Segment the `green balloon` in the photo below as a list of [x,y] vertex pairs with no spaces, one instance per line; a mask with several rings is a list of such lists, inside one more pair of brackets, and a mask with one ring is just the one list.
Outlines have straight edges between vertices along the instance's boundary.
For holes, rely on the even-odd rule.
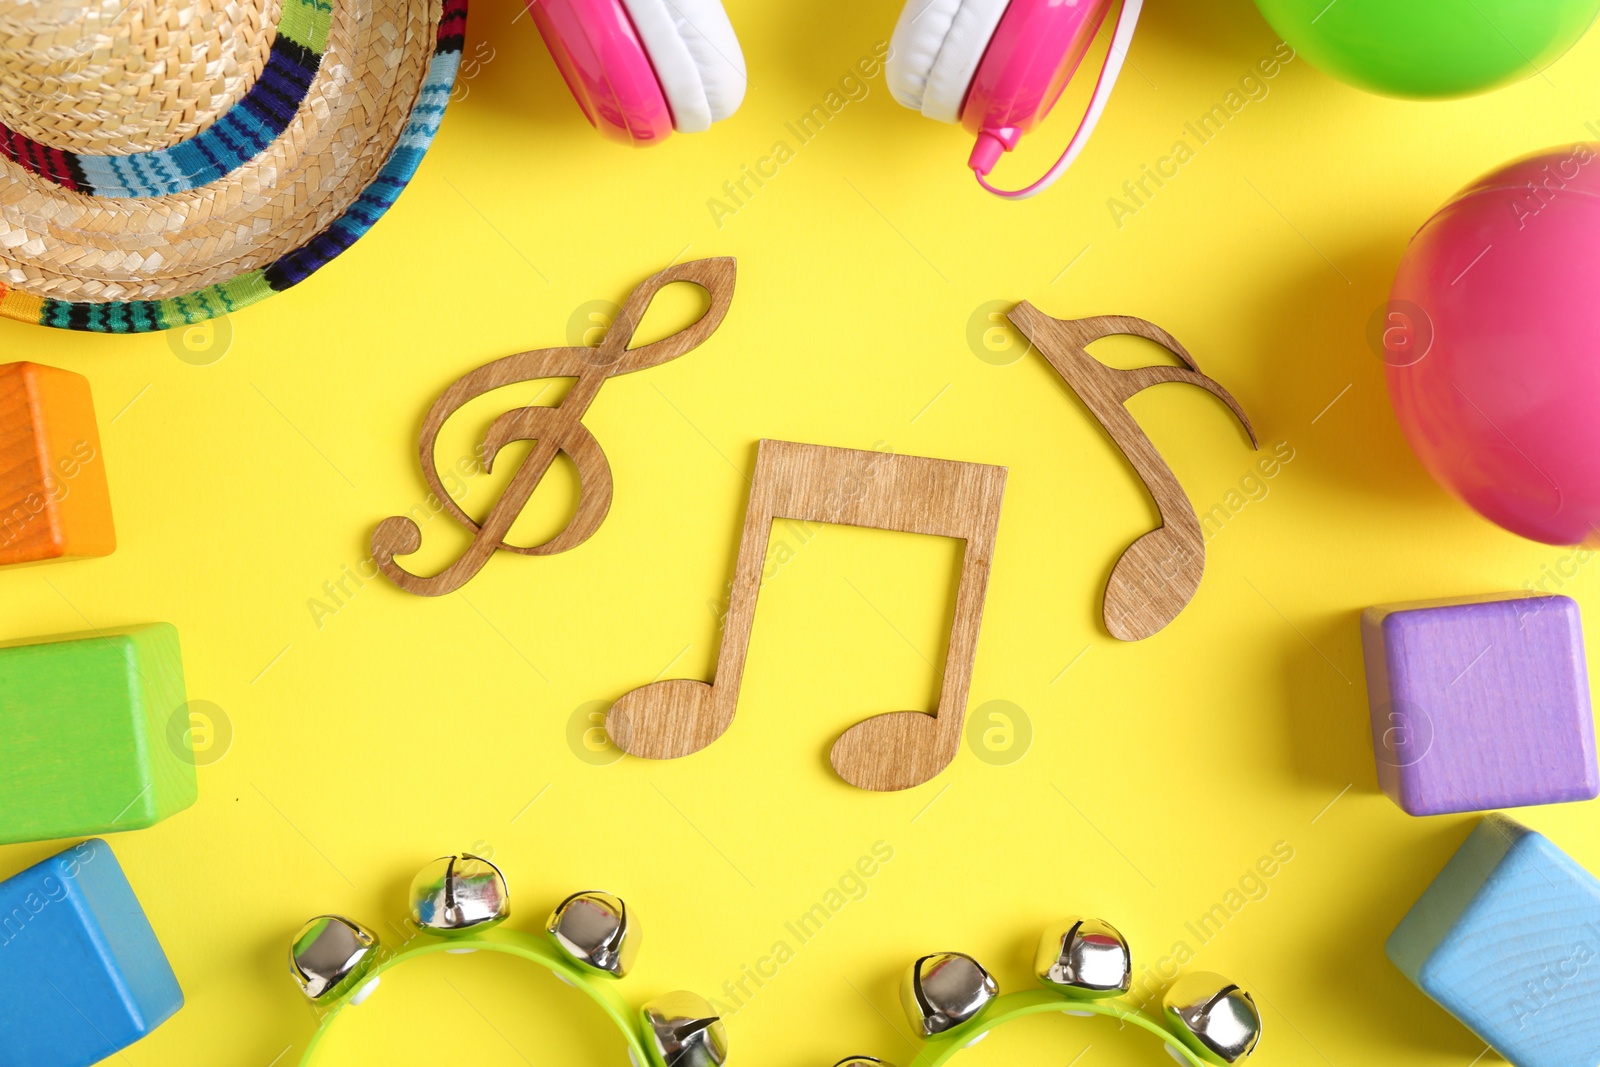
[[1533,75],[1563,54],[1583,35],[1600,11],[1600,0],[1256,0],[1270,24],[1297,52],[1317,67],[1359,87],[1387,95],[1418,98],[1448,98],[1483,92]]

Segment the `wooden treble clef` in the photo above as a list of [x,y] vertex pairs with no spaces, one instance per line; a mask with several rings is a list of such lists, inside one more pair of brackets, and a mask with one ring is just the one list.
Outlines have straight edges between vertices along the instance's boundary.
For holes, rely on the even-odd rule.
[[[396,586],[418,595],[435,596],[453,592],[478,573],[493,554],[502,550],[525,555],[551,555],[579,546],[596,532],[609,511],[614,488],[608,459],[582,419],[607,379],[667,363],[703,343],[720,325],[732,300],[736,261],[723,256],[673,266],[645,280],[632,292],[598,346],[549,348],[503,357],[466,374],[446,389],[426,414],[419,442],[419,458],[425,480],[444,510],[475,533],[471,544],[461,556],[434,576],[420,576],[405,569],[394,558],[416,552],[421,547],[421,528],[408,516],[393,516],[378,523],[371,540],[374,563]],[[465,404],[491,390],[521,382],[555,377],[576,379],[566,396],[557,405],[514,408],[495,419],[485,435],[483,467],[489,471],[498,452],[511,441],[532,441],[536,443],[480,525],[448,494],[434,463],[435,442],[444,423]],[[570,522],[552,538],[535,546],[511,545],[504,538],[561,451],[571,457],[580,477],[579,501]],[[697,284],[709,293],[709,307],[695,323],[660,340],[635,348],[628,347],[653,297],[662,287],[679,281]]]

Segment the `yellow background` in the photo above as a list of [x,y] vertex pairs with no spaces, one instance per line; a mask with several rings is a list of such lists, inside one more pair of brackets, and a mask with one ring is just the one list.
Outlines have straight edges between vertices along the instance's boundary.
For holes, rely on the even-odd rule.
[[[960,947],[1021,989],[1040,927],[1073,910],[1111,918],[1151,966],[1184,940],[1202,965],[1251,984],[1265,1012],[1264,1064],[1468,1064],[1483,1048],[1384,959],[1382,942],[1476,819],[1408,817],[1376,791],[1356,616],[1369,603],[1523,588],[1570,554],[1492,528],[1432,484],[1399,436],[1365,332],[1411,231],[1467,180],[1523,152],[1592,137],[1600,115],[1600,35],[1516,87],[1465,102],[1414,104],[1361,95],[1296,60],[1120,229],[1106,205],[1278,42],[1248,2],[1150,4],[1121,84],[1092,147],[1055,190],[1021,206],[981,195],[963,166],[969,138],[898,108],[878,77],[808,145],[786,130],[890,34],[897,5],[730,0],[752,74],[747,102],[733,121],[645,152],[604,143],[585,124],[515,0],[473,0],[465,82],[418,177],[376,231],[305,285],[231,318],[225,356],[201,367],[177,358],[183,337],[95,338],[0,322],[3,354],[80,370],[94,385],[121,544],[113,557],[4,573],[0,640],[163,619],[181,630],[190,697],[220,706],[235,731],[230,751],[200,771],[200,804],[153,829],[112,839],[188,995],[184,1011],[115,1062],[257,1066],[296,1063],[315,1024],[285,972],[285,940],[305,917],[332,909],[383,927],[403,916],[405,884],[422,861],[451,850],[489,847],[512,881],[517,924],[532,929],[566,892],[596,885],[622,894],[645,920],[642,962],[622,988],[633,1003],[678,986],[718,997],[783,939],[795,954],[729,1021],[735,1063],[828,1064],[853,1051],[911,1060],[895,984],[916,954]],[[950,542],[830,527],[797,551],[763,590],[738,719],[714,747],[680,762],[591,765],[568,745],[573,715],[661,675],[708,678],[717,650],[713,602],[729,577],[756,441],[763,436],[1003,464],[1011,469],[970,702],[1012,701],[1032,723],[1031,749],[1007,766],[963,754],[925,787],[869,796],[832,776],[825,751],[841,729],[879,710],[932,707],[958,551]],[[372,526],[424,499],[414,452],[421,413],[456,376],[514,350],[566,344],[573,313],[592,300],[616,301],[671,260],[737,255],[733,310],[711,342],[670,364],[607,384],[587,419],[616,472],[615,507],[590,543],[551,559],[500,555],[459,595],[419,600],[376,579],[331,602],[323,586],[362,563]],[[1171,329],[1250,412],[1266,448],[1287,441],[1295,456],[1212,540],[1200,594],[1169,629],[1139,645],[1114,642],[1099,625],[1101,589],[1114,559],[1157,518],[1134,474],[1038,354],[968,345],[977,308],[1027,298],[1055,316],[1136,313]],[[618,1044],[599,1017],[532,967],[450,956],[400,972],[332,1042],[326,1063],[617,1063]],[[1256,462],[1224,408],[1196,389],[1144,393],[1130,405],[1201,510],[1226,499]],[[1164,1063],[1152,1039],[1097,1021],[1053,1017],[1004,1031],[962,1062]],[[881,840],[894,856],[808,944],[785,930]],[[1569,804],[1518,813],[1591,869],[1600,869],[1595,807]],[[1187,930],[1281,841],[1294,855],[1207,944]],[[781,139],[795,157],[719,228],[706,202]],[[491,417],[540,394],[536,383],[487,398],[453,421],[440,461],[468,453]],[[1070,124],[1067,106],[996,174],[1014,184],[1052,159]],[[524,540],[554,530],[574,492],[562,471],[516,528]],[[465,541],[445,518],[425,525],[422,564],[442,565]],[[513,452],[465,498],[480,515],[516,464]],[[42,842],[0,850],[5,874],[63,847]],[[1583,568],[1561,586],[1593,613],[1600,591]],[[656,334],[694,311],[682,298],[657,310]],[[1155,350],[1108,344],[1108,361],[1150,360]]]

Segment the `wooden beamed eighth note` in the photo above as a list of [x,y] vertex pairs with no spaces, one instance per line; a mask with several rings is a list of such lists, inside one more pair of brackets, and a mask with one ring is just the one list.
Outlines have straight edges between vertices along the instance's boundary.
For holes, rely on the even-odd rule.
[[[833,744],[829,758],[840,777],[859,788],[878,791],[901,790],[926,782],[946,767],[958,752],[1007,471],[1004,467],[771,440],[760,441],[714,678],[710,683],[684,679],[660,680],[622,695],[607,713],[606,731],[623,751],[645,758],[672,759],[696,752],[717,740],[734,719],[752,629],[766,546],[773,521],[779,517],[964,539],[965,545],[938,706],[935,712],[901,711],[877,715],[848,728]],[[871,476],[857,478],[865,462]]]

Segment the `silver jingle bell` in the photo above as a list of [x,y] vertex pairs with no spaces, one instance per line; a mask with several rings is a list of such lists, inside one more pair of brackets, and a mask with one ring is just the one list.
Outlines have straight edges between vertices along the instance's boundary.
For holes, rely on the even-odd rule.
[[646,1003],[641,1010],[641,1018],[651,1039],[649,1050],[656,1067],[720,1067],[727,1059],[728,1043],[725,1026],[705,999],[687,990],[666,993]]
[[942,952],[921,957],[907,971],[901,987],[901,999],[908,1018],[921,1036],[928,1037],[948,1031],[975,1017],[985,1009],[998,993],[996,980],[973,957],[957,952]]
[[637,954],[641,935],[637,920],[620,898],[604,892],[585,891],[571,895],[555,908],[547,921],[547,932],[556,945],[570,958],[584,968],[614,977],[623,977],[632,966]]
[[290,970],[302,992],[313,1001],[337,999],[350,989],[369,969],[377,954],[378,940],[372,932],[357,922],[338,915],[321,915],[307,922],[294,937],[289,952]]
[[1180,976],[1163,997],[1164,1013],[1170,1028],[1187,1046],[1208,1063],[1226,1065],[1241,1062],[1256,1049],[1262,1030],[1261,1015],[1249,993],[1220,975],[1209,972],[1195,972]]
[[1081,999],[1099,999],[1127,993],[1131,987],[1132,970],[1130,949],[1126,940],[1116,928],[1104,920],[1074,916],[1055,925],[1042,936],[1035,958],[1035,973],[1039,980],[1066,996]]
[[410,886],[411,916],[417,925],[435,934],[450,936],[489,928],[504,921],[510,913],[508,888],[501,872],[491,861],[469,854],[442,857],[429,864],[418,873]]

